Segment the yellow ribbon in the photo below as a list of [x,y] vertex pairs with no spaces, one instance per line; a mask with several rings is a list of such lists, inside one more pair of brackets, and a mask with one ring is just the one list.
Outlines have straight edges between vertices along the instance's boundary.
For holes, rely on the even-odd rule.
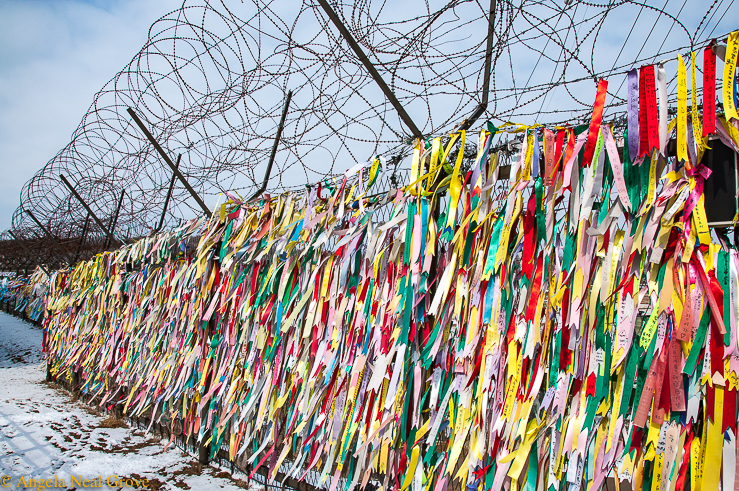
[[700,162],[707,145],[707,136],[704,140],[702,136],[702,126],[698,112],[697,101],[696,76],[695,62],[696,56],[696,52],[691,52],[691,81],[692,85],[691,98],[691,111],[693,131],[697,154],[697,161]]

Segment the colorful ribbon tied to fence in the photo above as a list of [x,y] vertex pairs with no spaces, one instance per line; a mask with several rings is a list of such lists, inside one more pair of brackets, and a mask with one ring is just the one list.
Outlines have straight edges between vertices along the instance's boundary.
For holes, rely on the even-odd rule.
[[[121,404],[127,415],[148,417],[182,438],[190,438],[251,468],[266,467],[271,475],[305,479],[309,474],[324,488],[350,490],[368,486],[417,491],[456,489],[598,490],[609,477],[650,491],[733,489],[736,461],[739,288],[737,248],[707,227],[703,188],[711,172],[700,161],[712,142],[702,133],[707,121],[723,143],[736,151],[739,142],[736,118],[698,112],[693,84],[691,111],[687,111],[687,74],[696,75],[693,56],[688,70],[683,59],[678,60],[678,114],[668,121],[662,67],[647,67],[629,74],[628,124],[618,132],[602,118],[608,83],[599,82],[591,124],[578,127],[490,125],[473,136],[463,131],[414,143],[407,186],[380,194],[372,190],[385,166],[379,158],[341,178],[298,192],[243,203],[232,193],[210,218],[202,217],[57,272],[49,278],[45,346],[54,376],[77,374],[83,391],[104,407]],[[476,146],[476,156],[466,163],[462,149]],[[516,137],[517,145],[501,147],[495,142]],[[677,153],[668,156],[668,142],[677,140]]]

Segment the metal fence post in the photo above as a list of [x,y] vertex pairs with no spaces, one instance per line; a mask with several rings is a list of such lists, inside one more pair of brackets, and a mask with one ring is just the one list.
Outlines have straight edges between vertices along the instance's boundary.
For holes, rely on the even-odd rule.
[[204,212],[206,216],[210,217],[211,213],[203,201],[194,190],[179,170],[146,127],[133,109],[129,107],[127,111],[134,121],[152,144],[163,159],[167,163],[174,173]]
[[114,236],[111,232],[103,223],[94,213],[85,201],[77,192],[71,184],[64,175],[60,174],[60,177],[63,182],[72,193],[77,200],[81,203],[88,213],[95,221],[98,225],[106,234],[111,241],[118,242],[122,242]]

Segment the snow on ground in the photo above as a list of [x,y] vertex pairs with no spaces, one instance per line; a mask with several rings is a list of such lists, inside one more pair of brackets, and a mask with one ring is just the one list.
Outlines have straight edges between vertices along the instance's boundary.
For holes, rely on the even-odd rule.
[[119,486],[108,486],[106,482],[110,476],[113,484],[121,478],[148,479],[150,484],[142,489],[165,490],[198,489],[234,491],[246,488],[264,488],[255,482],[248,484],[244,474],[231,476],[228,472],[208,467],[202,468],[195,459],[174,446],[164,451],[165,442],[140,430],[127,427],[124,422],[97,413],[95,409],[72,399],[69,393],[45,381],[45,364],[41,361],[41,330],[5,313],[0,313],[0,365],[0,374],[0,473],[13,479],[9,487],[5,477],[0,483],[4,488],[17,489],[22,476],[27,484],[33,479],[50,479],[45,487],[54,489],[53,480],[60,489],[85,488],[72,480],[73,476],[78,481],[101,478],[99,483],[87,482],[88,487],[98,489],[123,489]]
[[3,312],[0,312],[0,368],[5,368],[41,362],[42,358],[41,354],[42,332],[40,328]]

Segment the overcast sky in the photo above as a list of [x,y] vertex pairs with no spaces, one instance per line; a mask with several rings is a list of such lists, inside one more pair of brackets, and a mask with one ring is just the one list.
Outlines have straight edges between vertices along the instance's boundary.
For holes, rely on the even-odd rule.
[[0,231],[10,227],[12,214],[18,205],[21,187],[38,170],[69,142],[70,138],[93,99],[94,94],[137,53],[146,40],[149,26],[162,15],[179,7],[181,0],[90,0],[0,0]]

